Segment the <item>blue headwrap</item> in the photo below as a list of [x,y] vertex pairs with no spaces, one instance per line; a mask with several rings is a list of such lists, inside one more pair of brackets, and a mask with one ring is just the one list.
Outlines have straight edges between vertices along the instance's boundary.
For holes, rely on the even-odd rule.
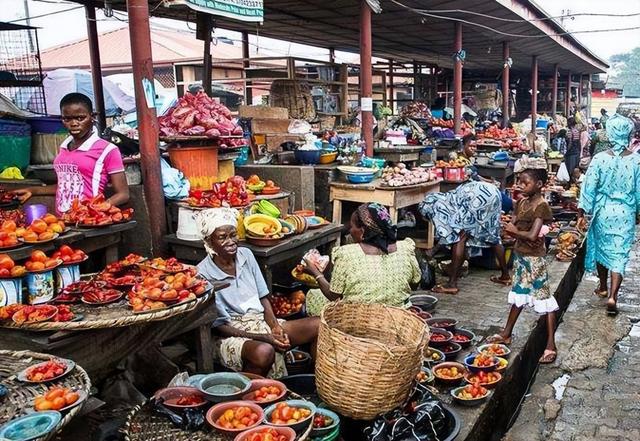
[[606,121],[606,130],[609,141],[611,145],[611,149],[617,154],[621,154],[629,145],[630,135],[634,129],[634,123],[628,118],[616,113]]

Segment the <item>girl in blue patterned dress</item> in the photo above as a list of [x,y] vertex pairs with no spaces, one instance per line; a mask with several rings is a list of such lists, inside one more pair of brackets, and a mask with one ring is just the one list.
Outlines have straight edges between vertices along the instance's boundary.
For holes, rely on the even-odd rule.
[[[634,239],[635,229],[640,211],[640,156],[628,149],[630,138],[634,125],[631,119],[615,114],[607,120],[606,130],[610,145],[609,149],[594,156],[585,176],[579,203],[581,213],[593,216],[587,237],[587,253],[584,267],[589,271],[597,270],[600,284],[594,293],[607,299],[607,313],[617,314],[617,297]],[[611,272],[611,284],[608,290],[608,277]]]

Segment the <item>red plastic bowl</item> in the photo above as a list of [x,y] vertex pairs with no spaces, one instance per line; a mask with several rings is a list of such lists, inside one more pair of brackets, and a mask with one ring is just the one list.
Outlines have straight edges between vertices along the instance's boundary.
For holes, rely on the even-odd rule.
[[294,441],[296,437],[296,432],[292,429],[288,427],[277,427],[265,425],[261,425],[245,431],[236,436],[235,441],[245,441],[249,439],[249,436],[260,432],[266,429],[271,429],[276,431],[280,435],[284,435],[287,437],[287,441]]
[[[162,399],[164,400],[163,404],[167,407],[176,410],[194,409],[206,406],[211,403],[206,398],[204,394],[195,387],[169,387],[157,391],[154,396],[157,399]],[[187,396],[192,396],[190,395],[197,396],[202,399],[202,403],[194,405],[180,405],[176,403],[177,399]]]
[[[267,379],[259,379],[251,381],[251,388],[248,393],[243,396],[242,399],[248,401],[254,402],[260,405],[266,405],[274,403],[281,400],[285,396],[287,392],[286,385],[279,381]],[[254,396],[255,391],[266,386],[277,386],[282,392],[275,398],[270,400],[260,401],[255,401]]]
[[[231,434],[236,434],[257,426],[262,423],[264,416],[264,411],[258,404],[248,401],[232,401],[230,402],[226,402],[220,403],[210,408],[206,415],[206,419],[209,424],[216,429],[224,433]],[[250,408],[254,412],[258,414],[258,420],[254,424],[242,429],[230,429],[222,427],[216,423],[218,419],[226,410],[235,408],[241,406],[245,406]]]

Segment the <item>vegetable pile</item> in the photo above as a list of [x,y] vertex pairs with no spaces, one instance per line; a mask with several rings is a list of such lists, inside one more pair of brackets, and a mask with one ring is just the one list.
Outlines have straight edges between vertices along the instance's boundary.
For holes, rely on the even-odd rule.
[[64,221],[71,224],[86,226],[104,226],[129,221],[133,215],[133,208],[122,209],[106,201],[105,196],[101,194],[91,199],[84,199],[81,201],[77,199],[73,201],[71,209],[64,214]]
[[[178,103],[164,115],[158,118],[161,136],[170,137],[179,135],[188,136],[205,136],[211,138],[217,138],[233,136],[241,136],[243,132],[242,128],[233,122],[231,114],[228,108],[212,99],[202,91],[195,95],[188,93],[178,99]],[[234,147],[237,142],[244,146],[244,142],[240,139],[229,139],[224,141],[227,147]]]
[[407,168],[405,164],[400,163],[393,167],[385,167],[382,174],[383,184],[387,186],[396,187],[411,185],[427,182],[435,179],[435,176],[431,174],[428,170],[418,167],[411,169]]
[[190,206],[198,207],[217,208],[223,206],[240,207],[249,204],[249,196],[245,181],[242,177],[238,176],[229,177],[226,182],[214,184],[212,190],[190,190],[189,195],[186,201]]

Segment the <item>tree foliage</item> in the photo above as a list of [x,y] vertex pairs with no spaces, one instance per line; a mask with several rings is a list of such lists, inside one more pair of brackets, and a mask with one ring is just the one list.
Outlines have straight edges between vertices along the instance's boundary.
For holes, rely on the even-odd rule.
[[623,94],[627,97],[640,97],[640,47],[637,47],[630,52],[615,55],[610,58],[612,68],[615,72],[615,75],[612,80],[623,86]]

